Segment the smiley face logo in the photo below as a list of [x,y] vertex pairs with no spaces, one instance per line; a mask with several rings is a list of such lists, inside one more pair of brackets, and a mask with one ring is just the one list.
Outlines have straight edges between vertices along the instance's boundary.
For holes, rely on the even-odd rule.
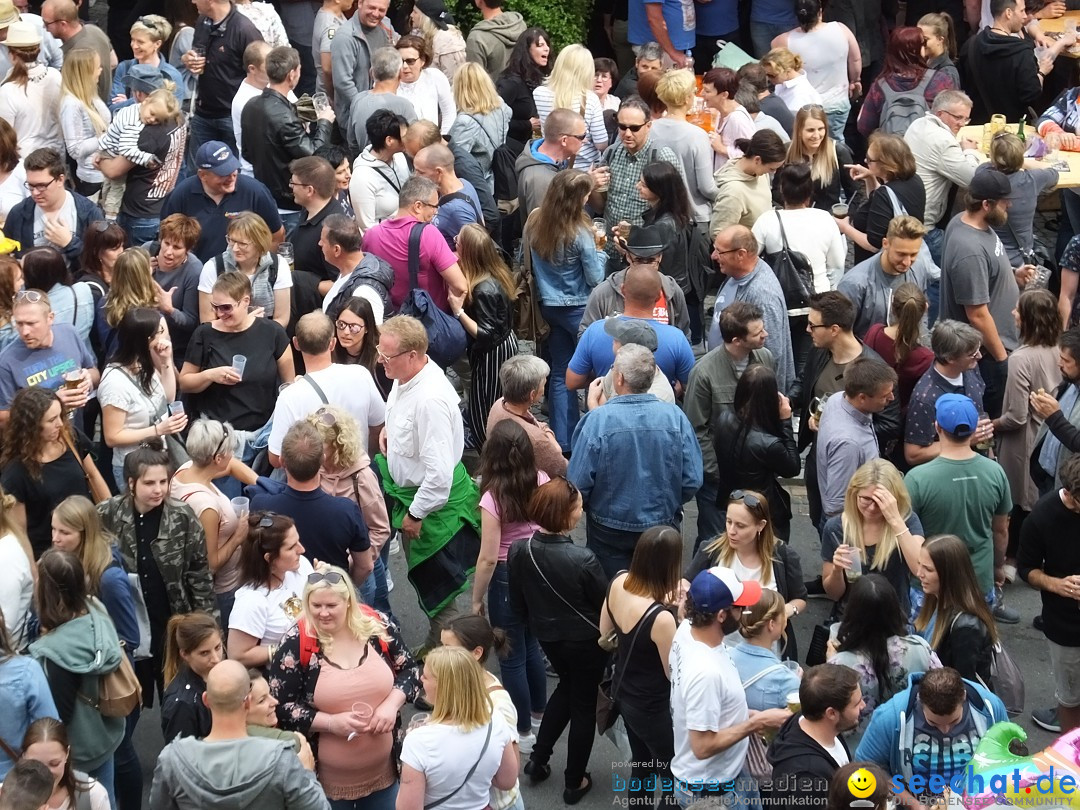
[[851,774],[848,780],[848,788],[851,794],[856,797],[862,799],[870,797],[874,792],[876,788],[876,780],[873,774],[865,768],[861,768]]

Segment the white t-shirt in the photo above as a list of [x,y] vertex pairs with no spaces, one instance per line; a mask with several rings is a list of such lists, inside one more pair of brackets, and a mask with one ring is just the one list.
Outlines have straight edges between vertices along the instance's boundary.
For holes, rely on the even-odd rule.
[[252,85],[245,80],[238,87],[231,104],[231,118],[242,173],[250,177],[254,177],[252,164],[243,158],[242,151],[242,132],[241,117],[243,109],[250,100],[262,94],[263,88],[259,88]]
[[[151,391],[149,396],[137,386],[124,370],[114,365],[109,365],[102,377],[97,393],[98,399],[102,407],[113,406],[125,413],[124,428],[135,430],[144,429],[154,424],[158,415],[163,414],[166,406],[166,396],[159,375],[155,372],[152,378]],[[120,445],[113,447],[113,465],[121,465],[127,454],[138,447],[138,443],[130,445]]]
[[7,534],[0,537],[0,568],[5,574],[0,579],[0,608],[3,612],[4,624],[12,640],[14,649],[19,649],[24,639],[25,623],[30,610],[33,593],[33,576],[28,557],[14,535]]
[[285,573],[282,585],[269,592],[266,587],[241,586],[236,592],[235,601],[229,620],[229,629],[236,629],[258,639],[260,645],[277,644],[299,616],[302,609],[302,597],[307,577],[313,570],[311,563],[301,556],[298,570]]
[[[504,719],[512,732],[516,731],[518,717],[517,710],[507,690],[500,685],[495,686],[499,682],[489,675],[488,694],[492,702],[493,711]],[[490,807],[494,810],[506,810],[515,804],[520,793],[520,782],[508,791],[503,791],[493,787],[490,791]]]
[[[55,214],[51,215],[52,219],[57,219],[68,227],[73,232],[77,230],[77,211],[74,198],[70,192],[65,192],[65,200],[61,209]],[[53,246],[60,250],[60,247],[48,241],[45,236],[45,227],[43,215],[43,211],[40,206],[34,205],[34,219],[33,232],[34,246]]]
[[[830,212],[815,208],[804,208],[779,211],[790,249],[803,253],[810,262],[813,274],[814,292],[819,293],[835,289],[844,273],[847,249],[845,241],[834,218]],[[753,225],[753,232],[763,253],[776,253],[782,250],[783,242],[776,210],[769,210],[760,216]]]
[[413,730],[406,736],[401,755],[402,762],[424,773],[426,781],[425,805],[438,800],[457,789],[473,765],[479,761],[473,775],[457,793],[439,806],[444,810],[475,810],[488,806],[493,777],[498,771],[506,745],[516,738],[516,734],[499,713],[494,713],[491,722],[491,737],[486,750],[481,754],[487,734],[487,725],[465,733],[459,727],[430,723]]
[[832,746],[828,747],[824,747],[824,749],[836,763],[839,768],[849,763],[849,759],[840,738],[834,738],[834,742]]
[[[385,404],[368,369],[360,364],[332,364],[327,368],[305,374],[317,383],[330,403],[347,411],[355,418],[359,426],[364,449],[368,450],[368,428],[383,424],[385,420]],[[287,431],[296,422],[306,418],[325,404],[315,389],[307,380],[298,378],[295,382],[280,393],[274,409],[272,429],[268,441],[268,451],[280,455],[282,442]]]
[[703,760],[696,757],[690,747],[689,731],[717,731],[743,723],[748,719],[748,708],[738,672],[725,646],[711,647],[693,638],[689,622],[683,621],[674,635],[669,656],[671,676],[671,706],[676,749],[671,765],[675,778],[690,782],[728,781],[737,778],[747,757],[748,741],[745,737],[725,750]]
[[[367,300],[371,305],[376,324],[381,325],[384,319],[384,305],[381,297],[377,291],[369,285],[361,283],[353,290],[353,297],[358,297]],[[322,308],[325,313],[342,287],[350,277],[352,273],[337,277],[335,281],[323,300]]]

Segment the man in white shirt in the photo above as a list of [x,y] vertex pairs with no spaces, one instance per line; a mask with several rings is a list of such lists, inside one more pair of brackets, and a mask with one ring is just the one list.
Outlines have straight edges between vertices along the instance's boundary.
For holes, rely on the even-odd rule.
[[733,806],[759,804],[756,785],[745,770],[749,735],[781,727],[792,715],[786,708],[749,713],[740,677],[724,644],[724,637],[737,631],[744,608],[754,605],[760,599],[761,585],[754,581],[740,582],[732,570],[715,566],[696,575],[686,596],[686,620],[678,627],[670,649],[671,705],[676,753],[670,765],[676,781],[674,794],[681,807],[687,807],[705,797],[718,796],[722,804]]
[[[247,76],[239,86],[231,104],[231,112],[232,124],[237,144],[242,144],[242,135],[241,114],[248,101],[262,94],[269,81],[265,69],[265,59],[272,46],[263,40],[256,40],[245,48],[243,55]],[[254,176],[252,165],[240,155],[241,172],[250,177]]]
[[274,467],[281,467],[281,445],[285,434],[295,422],[305,419],[321,407],[332,404],[349,412],[358,422],[365,452],[376,445],[385,420],[385,407],[371,374],[362,364],[345,365],[333,363],[331,357],[335,342],[334,324],[324,312],[316,311],[304,315],[298,320],[293,345],[302,355],[305,373],[279,395],[275,406],[271,431],[268,442],[269,460]]
[[474,561],[479,550],[479,492],[460,461],[464,446],[464,429],[459,397],[439,366],[427,357],[428,337],[421,321],[401,314],[386,321],[379,330],[378,357],[388,378],[394,381],[387,403],[385,427],[379,442],[383,454],[374,459],[392,508],[391,525],[401,530],[409,568],[409,579],[416,589],[422,609],[429,617],[430,629],[424,646],[429,649],[439,644],[441,629],[458,614],[470,608],[454,604],[461,595],[469,596],[471,587],[465,566]]

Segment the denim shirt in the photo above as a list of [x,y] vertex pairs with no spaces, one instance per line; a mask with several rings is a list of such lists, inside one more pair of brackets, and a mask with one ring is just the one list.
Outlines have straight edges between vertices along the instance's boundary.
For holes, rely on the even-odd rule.
[[606,527],[627,531],[640,531],[656,525],[672,525],[683,503],[693,497],[701,485],[703,473],[702,457],[695,433],[687,418],[677,406],[662,402],[651,394],[624,394],[585,414],[576,428],[572,442],[573,452],[566,477],[581,491],[583,503],[593,520]]
[[585,305],[592,289],[603,280],[606,254],[597,248],[593,231],[581,226],[575,240],[557,253],[554,261],[544,260],[532,249],[532,263],[539,301],[546,306],[573,307]]
[[[0,663],[0,704],[4,709],[0,714],[0,737],[16,748],[20,747],[27,729],[32,722],[43,717],[49,717],[60,720],[42,665],[30,657],[16,655]],[[13,764],[6,754],[0,751],[0,781],[6,776]]]
[[[787,703],[786,696],[792,692],[798,692],[800,684],[800,677],[785,665],[763,676],[745,689],[747,705],[752,712],[785,707]],[[740,680],[744,683],[762,671],[781,663],[778,657],[770,650],[751,644],[745,640],[729,650],[732,660],[738,671]]]

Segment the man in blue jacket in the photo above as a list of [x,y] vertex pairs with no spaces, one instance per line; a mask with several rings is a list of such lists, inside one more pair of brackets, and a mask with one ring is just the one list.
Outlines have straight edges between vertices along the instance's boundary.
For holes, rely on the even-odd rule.
[[941,794],[954,778],[963,773],[979,742],[991,726],[1009,718],[1001,700],[981,684],[963,679],[955,669],[946,667],[911,675],[908,687],[877,708],[855,753],[854,759],[871,761],[883,767],[888,773],[902,778],[905,789],[897,798],[911,808],[918,802],[928,805],[932,796]]

